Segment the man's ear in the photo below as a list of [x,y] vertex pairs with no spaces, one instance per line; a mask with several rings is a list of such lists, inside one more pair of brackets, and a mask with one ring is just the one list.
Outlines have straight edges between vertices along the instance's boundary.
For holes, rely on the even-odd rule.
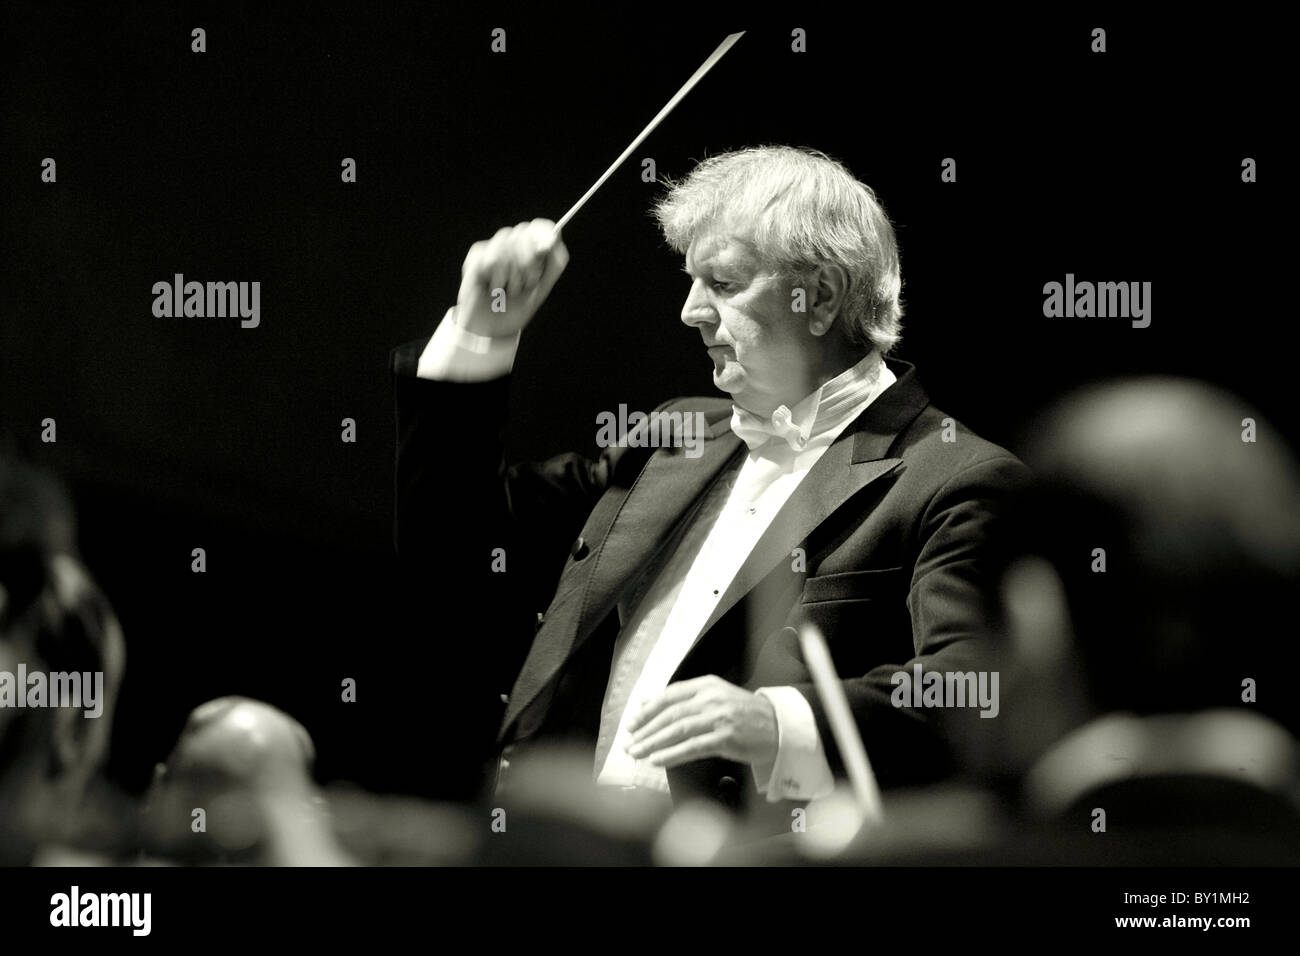
[[808,323],[809,331],[815,336],[822,336],[830,331],[841,312],[849,287],[849,278],[845,269],[837,264],[828,263],[820,266],[807,277],[808,284],[804,291],[807,298]]
[[[83,657],[77,669],[83,671],[83,679],[95,681],[95,699],[92,707],[88,688],[84,693],[85,707],[63,706],[53,709],[51,750],[58,773],[71,783],[88,780],[106,759],[110,739],[116,699],[124,669],[125,641],[118,621],[86,570],[76,558],[66,554],[56,554],[51,560],[52,589],[49,596],[69,627],[75,625],[92,648],[93,658]],[[87,716],[87,709],[97,710],[96,716]],[[89,636],[98,630],[98,637]]]
[[1084,720],[1087,712],[1086,691],[1081,680],[1078,654],[1064,585],[1055,568],[1043,557],[1020,557],[1007,571],[1002,582],[1002,597],[1006,624],[1005,647],[1007,675],[1009,734],[1012,753],[1020,760],[1031,759]]
[[81,708],[66,706],[52,708],[53,755],[58,774],[71,781],[81,782],[89,779],[102,763],[107,753],[112,720],[86,717]]
[[1012,564],[1006,573],[1002,586],[1008,626],[1008,649],[1013,660],[1032,670],[1050,668],[1068,652],[1073,639],[1064,587],[1059,575],[1049,562],[1040,557],[1024,557]]

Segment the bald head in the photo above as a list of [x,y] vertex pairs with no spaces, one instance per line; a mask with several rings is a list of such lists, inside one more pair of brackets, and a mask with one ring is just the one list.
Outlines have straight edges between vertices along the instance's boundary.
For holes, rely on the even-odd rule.
[[273,705],[235,695],[206,702],[193,710],[166,764],[160,765],[145,807],[142,831],[143,843],[149,855],[193,863],[248,863],[266,865],[333,865],[347,862],[331,831],[326,805],[311,778],[315,749],[304,726]]
[[[1276,432],[1235,396],[1195,381],[1168,378],[1146,378],[1120,384],[1093,387],[1075,394],[1043,417],[1025,454],[1040,479],[1054,489],[1096,502],[1132,524],[1129,535],[1146,572],[1167,577],[1215,577],[1243,561],[1253,568],[1290,574],[1300,561],[1300,479],[1294,458]],[[1255,441],[1242,440],[1252,420]]]
[[167,774],[181,777],[200,778],[248,787],[279,786],[287,782],[309,780],[315,753],[310,736],[301,724],[279,709],[260,701],[236,696],[229,696],[206,702],[192,711],[167,763]]
[[[1098,709],[1163,712],[1242,704],[1243,681],[1286,672],[1295,660],[1294,642],[1277,631],[1300,573],[1300,470],[1280,435],[1237,396],[1191,380],[1150,378],[1088,388],[1070,396],[1038,420],[1022,453],[1039,480],[1014,523],[1017,553],[1042,559],[1059,577],[1068,619],[1094,704]],[[1289,691],[1260,688],[1259,707],[1294,727]]]

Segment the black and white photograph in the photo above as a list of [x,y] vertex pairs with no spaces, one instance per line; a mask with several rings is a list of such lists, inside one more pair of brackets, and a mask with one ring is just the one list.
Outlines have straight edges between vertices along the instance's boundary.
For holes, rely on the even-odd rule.
[[1279,924],[1300,851],[1300,712],[1294,595],[1300,592],[1300,476],[1284,197],[1283,27],[1268,14],[1076,9],[423,3],[17,3],[0,12],[3,242],[0,340],[0,913],[17,940],[271,940],[265,924],[312,907],[295,933],[329,942],[342,913],[401,937],[428,924],[427,894],[473,938],[527,898],[560,938],[589,936],[592,910],[668,931],[683,920],[757,929],[860,911],[889,943],[978,918],[988,939],[1210,937],[1227,948]]

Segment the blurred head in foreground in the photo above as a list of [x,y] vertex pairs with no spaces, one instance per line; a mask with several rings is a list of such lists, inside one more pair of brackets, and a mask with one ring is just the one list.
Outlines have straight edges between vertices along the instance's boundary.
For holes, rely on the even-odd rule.
[[[1088,388],[1051,409],[1035,428],[1024,454],[1037,476],[1037,489],[1027,496],[1016,527],[1020,559],[1010,569],[1005,584],[1018,651],[1033,661],[1064,651],[1078,656],[1089,713],[1125,711],[1148,714],[1246,706],[1296,729],[1296,712],[1285,666],[1295,661],[1294,644],[1277,626],[1288,617],[1292,589],[1300,579],[1300,469],[1276,431],[1228,393],[1191,381],[1154,378]],[[1255,684],[1254,702],[1244,700],[1247,680]]]
[[1064,400],[1037,423],[1023,456],[1038,477],[1013,526],[1017,555],[1003,579],[1009,643],[1005,760],[1022,774],[1026,802],[1042,814],[1081,822],[1098,835],[1098,810],[1111,810],[1111,823],[1145,828],[1247,825],[1248,819],[1295,818],[1297,706],[1292,682],[1297,643],[1289,633],[1291,596],[1300,580],[1300,470],[1278,433],[1235,396],[1203,384],[1177,379],[1151,378],[1089,388]]
[[314,744],[303,726],[284,712],[260,701],[234,696],[212,700],[193,709],[167,762],[159,765],[146,802],[142,832],[147,855],[189,864],[336,865],[349,862],[335,842],[324,800],[313,782]]
[[68,497],[55,478],[0,452],[0,821],[0,864],[31,863],[42,846],[55,844],[110,849],[120,842],[113,814],[97,800],[99,772],[108,754],[113,712],[125,664],[124,636],[110,606],[76,556],[74,515]]

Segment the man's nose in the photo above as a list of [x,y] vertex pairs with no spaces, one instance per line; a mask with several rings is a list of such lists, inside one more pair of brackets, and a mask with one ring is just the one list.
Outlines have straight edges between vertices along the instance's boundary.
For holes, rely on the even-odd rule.
[[681,319],[687,326],[698,327],[703,325],[716,323],[717,319],[716,313],[709,300],[705,283],[697,278],[693,283],[681,311]]

